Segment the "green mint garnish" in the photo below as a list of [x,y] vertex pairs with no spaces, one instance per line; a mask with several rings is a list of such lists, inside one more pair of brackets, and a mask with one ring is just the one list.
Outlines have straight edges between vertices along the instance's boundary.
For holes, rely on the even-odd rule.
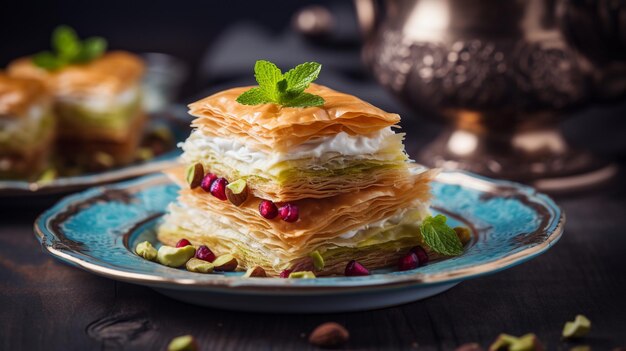
[[309,62],[301,64],[283,74],[279,68],[274,64],[268,61],[262,60],[258,60],[254,66],[255,78],[259,86],[246,91],[237,98],[237,102],[244,105],[257,105],[261,104],[272,103],[288,107],[306,107],[319,106],[324,104],[324,99],[320,96],[304,92],[309,87],[310,83],[317,79],[321,69],[321,64],[314,62]]
[[100,37],[94,37],[88,38],[81,42],[75,31],[70,26],[59,26],[54,30],[51,41],[53,52],[47,51],[41,52],[33,56],[33,63],[38,66],[47,70],[56,70],[70,64],[85,63],[100,57],[106,50],[107,44],[106,40]]
[[448,256],[456,256],[463,253],[463,246],[455,231],[446,224],[447,218],[443,215],[437,215],[434,217],[430,216],[425,219],[420,226],[420,230],[425,243],[435,252]]

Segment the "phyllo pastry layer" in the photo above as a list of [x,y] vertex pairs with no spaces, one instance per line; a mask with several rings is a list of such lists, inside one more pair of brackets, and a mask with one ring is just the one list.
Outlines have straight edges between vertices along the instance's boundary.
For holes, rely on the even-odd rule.
[[36,174],[46,166],[55,130],[55,120],[51,108],[51,100],[45,88],[39,81],[31,79],[11,77],[0,73],[0,178],[12,178],[25,177]]
[[[158,239],[167,244],[174,244],[183,237],[198,245],[205,244],[220,253],[232,253],[245,267],[260,266],[272,274],[278,274],[281,270],[292,267],[303,268],[310,263],[309,254],[317,250],[327,262],[326,268],[321,271],[320,275],[338,273],[338,269],[344,267],[348,258],[370,263],[375,267],[382,267],[394,261],[395,252],[416,245],[419,240],[419,223],[427,214],[428,202],[430,198],[429,183],[437,172],[415,166],[403,179],[399,179],[394,186],[376,186],[324,199],[304,199],[291,202],[300,209],[300,219],[295,223],[266,219],[259,215],[258,206],[261,199],[251,196],[239,207],[206,194],[200,189],[190,189],[184,186],[180,192],[178,204],[172,205],[163,225],[159,228]],[[181,170],[170,173],[177,183],[185,184]]]
[[198,163],[203,164],[204,168],[231,180],[244,179],[257,197],[278,201],[289,201],[305,198],[320,198],[329,197],[366,188],[372,185],[390,186],[408,174],[407,158],[402,141],[405,134],[395,134],[389,126],[380,130],[364,135],[351,135],[345,132],[309,140],[286,151],[257,149],[257,144],[248,142],[244,139],[237,139],[218,136],[201,129],[194,131],[183,145],[183,162],[188,165]]
[[144,64],[140,58],[130,53],[118,51],[108,53],[88,63],[68,65],[57,70],[47,70],[35,65],[30,58],[22,58],[12,63],[8,68],[10,75],[37,79],[43,82],[53,94],[55,101],[55,109],[59,117],[61,138],[123,142],[139,131],[130,127],[137,125],[137,120],[142,120],[140,80],[144,69]]
[[274,104],[266,104],[254,106],[239,104],[236,98],[251,87],[234,88],[220,92],[189,105],[191,115],[197,117],[192,125],[206,133],[229,138],[235,138],[256,144],[257,149],[267,151],[284,151],[313,139],[344,132],[350,135],[369,134],[398,123],[400,118],[397,114],[388,113],[352,95],[341,93],[320,85],[311,84],[306,92],[322,96],[326,102],[321,106],[303,108],[287,107]]

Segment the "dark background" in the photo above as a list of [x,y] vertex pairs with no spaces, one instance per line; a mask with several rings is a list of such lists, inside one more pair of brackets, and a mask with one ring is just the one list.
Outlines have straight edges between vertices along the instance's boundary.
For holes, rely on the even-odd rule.
[[[111,49],[121,49],[139,53],[144,52],[160,52],[169,54],[180,58],[190,65],[192,71],[190,77],[194,77],[204,53],[208,50],[215,39],[227,28],[238,22],[247,21],[259,23],[273,33],[278,33],[289,26],[292,14],[307,4],[325,4],[333,1],[298,1],[288,0],[254,1],[160,0],[92,1],[67,0],[63,1],[14,1],[2,5],[3,16],[0,22],[0,67],[4,67],[13,59],[48,49],[52,30],[59,24],[71,25],[81,37],[102,36],[106,38]],[[188,96],[205,87],[196,79],[190,78],[185,86],[181,96]],[[351,6],[351,1],[341,1]]]

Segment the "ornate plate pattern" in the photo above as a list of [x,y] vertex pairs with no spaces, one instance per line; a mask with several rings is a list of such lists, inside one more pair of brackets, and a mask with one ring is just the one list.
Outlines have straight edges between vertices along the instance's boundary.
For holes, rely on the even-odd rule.
[[[35,223],[36,234],[42,245],[50,254],[66,262],[96,274],[123,281],[150,286],[167,295],[193,303],[231,309],[280,312],[328,312],[377,308],[421,299],[448,289],[463,280],[504,269],[525,261],[545,251],[559,239],[563,231],[564,219],[562,212],[550,198],[525,186],[509,182],[491,180],[463,172],[443,172],[432,185],[436,200],[432,203],[433,211],[445,213],[455,225],[466,225],[472,229],[473,239],[461,256],[433,262],[414,270],[400,272],[389,270],[380,270],[368,277],[332,277],[307,280],[270,278],[260,279],[246,279],[239,276],[243,273],[210,274],[206,275],[167,267],[144,260],[133,253],[132,249],[139,241],[150,240],[157,246],[154,230],[169,203],[175,200],[178,188],[164,176],[158,175],[96,188],[65,198],[40,216]],[[302,296],[307,296],[306,304],[302,303]]]

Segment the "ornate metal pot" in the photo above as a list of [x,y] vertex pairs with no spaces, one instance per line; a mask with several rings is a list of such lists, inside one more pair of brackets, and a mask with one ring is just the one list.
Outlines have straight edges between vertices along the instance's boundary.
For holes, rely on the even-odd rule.
[[[446,119],[448,128],[417,156],[421,162],[429,165],[465,169],[489,176],[528,182],[543,188],[553,189],[582,186],[609,178],[616,170],[586,152],[572,150],[558,130],[557,123],[566,112],[595,100],[622,96],[626,86],[626,71],[621,63],[626,51],[625,37],[619,38],[622,42],[601,44],[604,37],[615,34],[601,25],[601,12],[609,8],[604,20],[617,22],[619,31],[619,16],[626,18],[624,2],[524,0],[513,1],[491,0],[386,0],[383,7],[374,0],[356,0],[358,18],[367,35],[362,56],[378,81],[421,114]],[[606,77],[611,78],[611,84],[606,84]]]

